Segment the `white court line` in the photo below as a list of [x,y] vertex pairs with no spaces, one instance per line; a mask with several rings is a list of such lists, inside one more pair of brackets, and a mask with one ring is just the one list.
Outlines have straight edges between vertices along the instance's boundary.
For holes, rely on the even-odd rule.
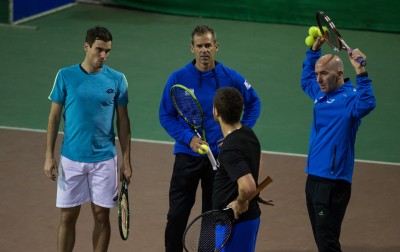
[[[21,131],[31,132],[46,133],[46,130],[36,129],[24,128],[14,127],[0,126],[0,129],[14,130]],[[368,160],[355,159],[355,162],[373,164],[385,165],[389,165],[400,166],[400,163],[391,162],[387,162]],[[267,154],[275,155],[301,157],[306,157],[308,156],[304,154],[290,153],[280,152],[266,151],[262,151],[262,153]],[[131,141],[141,142],[148,143],[163,144],[172,145],[175,143],[173,142],[165,141],[151,140],[143,139],[131,138]],[[60,132],[58,132],[62,134],[64,133]]]

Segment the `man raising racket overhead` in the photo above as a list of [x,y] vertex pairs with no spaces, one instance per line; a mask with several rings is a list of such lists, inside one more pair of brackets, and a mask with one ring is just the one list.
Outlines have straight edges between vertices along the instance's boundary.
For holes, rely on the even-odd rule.
[[[169,197],[169,208],[165,233],[165,246],[167,252],[183,252],[182,239],[195,198],[197,188],[200,180],[202,191],[202,213],[212,209],[212,195],[214,176],[215,172],[207,156],[199,154],[198,150],[202,144],[208,144],[211,152],[215,156],[219,154],[218,141],[223,138],[220,127],[213,119],[212,109],[214,96],[217,90],[222,87],[234,87],[244,96],[244,114],[242,118],[242,123],[250,127],[254,126],[259,116],[261,104],[255,91],[242,75],[219,62],[215,61],[215,55],[219,48],[215,31],[207,25],[198,25],[193,31],[191,37],[190,51],[194,54],[195,59],[182,68],[172,73],[167,82],[160,102],[159,119],[162,126],[175,141],[174,149],[175,161],[170,184]],[[195,132],[180,118],[170,98],[170,89],[176,84],[180,84],[188,88],[196,97],[204,114],[204,128],[206,141],[197,136]]]
[[359,49],[354,49],[348,56],[351,63],[357,75],[355,87],[349,79],[344,77],[343,61],[336,55],[328,54],[321,57],[321,46],[325,42],[325,38],[318,38],[311,48],[307,50],[301,78],[301,86],[304,92],[310,97],[314,104],[313,113],[313,120],[309,142],[307,163],[305,170],[308,175],[305,189],[308,212],[315,240],[319,251],[330,252],[342,251],[339,241],[342,221],[350,198],[355,152],[354,148],[357,131],[361,123],[362,118],[374,109],[376,104],[371,81],[365,68],[356,60],[361,57],[366,61],[366,57]]

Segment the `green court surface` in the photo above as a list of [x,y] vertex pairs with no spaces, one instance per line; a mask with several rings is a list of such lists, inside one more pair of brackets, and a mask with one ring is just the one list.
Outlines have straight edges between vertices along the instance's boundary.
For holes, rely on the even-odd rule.
[[[56,73],[60,68],[81,62],[84,58],[83,43],[86,30],[94,25],[102,25],[110,28],[114,38],[112,50],[108,65],[126,74],[129,84],[130,105],[129,112],[131,118],[133,138],[160,141],[173,141],[161,127],[158,121],[158,108],[162,90],[170,73],[193,59],[189,50],[190,34],[196,24],[207,24],[216,29],[221,47],[217,55],[217,60],[238,71],[245,76],[257,91],[262,101],[262,113],[255,128],[265,151],[305,154],[307,149],[313,102],[307,98],[300,88],[300,78],[302,63],[306,49],[304,40],[308,32],[308,26],[257,23],[167,15],[120,8],[115,8],[96,5],[78,4],[70,8],[26,23],[25,25],[38,26],[37,30],[0,27],[0,45],[1,51],[0,72],[0,126],[39,129],[46,129],[50,102],[47,98],[52,87]],[[356,148],[356,159],[395,163],[400,163],[400,102],[397,96],[400,91],[397,56],[400,55],[400,34],[347,30],[341,30],[342,35],[351,46],[360,48],[368,57],[367,71],[373,80],[377,103],[376,109],[364,119],[358,134]],[[344,59],[346,75],[354,80],[355,75],[345,53],[338,53]],[[328,47],[323,46],[324,52],[332,52]]]

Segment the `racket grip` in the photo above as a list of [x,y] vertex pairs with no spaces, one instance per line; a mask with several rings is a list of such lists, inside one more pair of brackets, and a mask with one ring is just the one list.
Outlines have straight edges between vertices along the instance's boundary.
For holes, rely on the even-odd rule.
[[213,170],[217,170],[217,166],[216,161],[211,151],[209,151],[208,150],[207,155],[211,164],[213,168]]
[[359,57],[355,60],[357,60],[357,62],[359,62],[361,66],[366,66],[366,61],[363,59],[365,58]]
[[[355,60],[362,66],[366,66],[366,62],[365,59],[360,56],[361,57],[359,57]],[[350,54],[351,54],[353,50],[349,47],[347,47],[349,55]]]
[[256,194],[260,193],[266,186],[273,182],[272,178],[269,176],[263,180],[257,187]]

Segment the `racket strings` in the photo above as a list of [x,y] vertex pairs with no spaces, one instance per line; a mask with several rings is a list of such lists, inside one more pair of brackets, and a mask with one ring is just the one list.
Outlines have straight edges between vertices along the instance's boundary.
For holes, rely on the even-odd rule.
[[121,187],[121,191],[118,203],[118,217],[119,229],[121,237],[123,240],[127,240],[129,233],[129,211],[128,190],[128,185],[126,181],[127,180],[123,180]]
[[173,88],[172,93],[173,101],[176,106],[180,112],[184,115],[191,124],[198,127],[201,126],[202,120],[201,111],[199,107],[199,106],[195,100],[188,92],[181,88]]
[[340,50],[342,46],[340,41],[337,36],[337,31],[332,27],[335,27],[333,23],[332,23],[328,17],[329,21],[328,22],[327,17],[325,17],[320,14],[319,16],[318,14],[319,23],[323,29],[324,31],[324,36],[329,46],[336,51],[338,51]]
[[188,230],[186,231],[184,243],[185,245],[186,251],[190,251],[209,252],[219,251],[229,238],[231,231],[231,221],[229,217],[225,213],[219,212],[214,212],[205,215],[198,219],[193,222]]

